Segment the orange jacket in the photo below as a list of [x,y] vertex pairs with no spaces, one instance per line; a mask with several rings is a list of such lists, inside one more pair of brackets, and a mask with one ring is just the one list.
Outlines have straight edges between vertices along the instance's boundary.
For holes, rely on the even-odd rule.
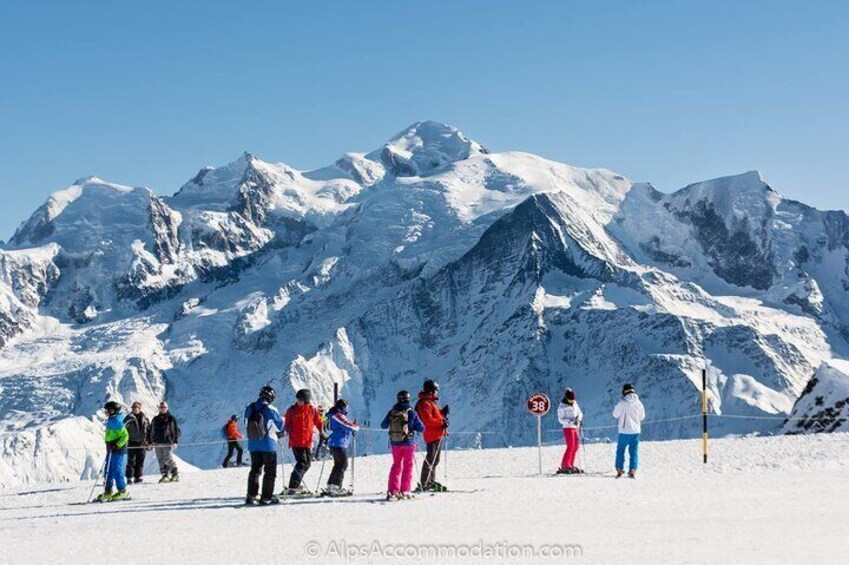
[[243,439],[243,435],[239,432],[237,422],[233,420],[229,420],[226,426],[225,434],[228,440],[236,440]]
[[285,415],[285,425],[284,429],[289,435],[289,448],[312,448],[313,434],[315,428],[321,431],[323,427],[323,423],[317,409],[309,403],[302,406],[295,404],[288,409]]
[[423,435],[424,441],[427,443],[440,440],[445,434],[445,419],[438,405],[436,396],[420,392],[418,401],[415,407],[416,412],[425,427]]

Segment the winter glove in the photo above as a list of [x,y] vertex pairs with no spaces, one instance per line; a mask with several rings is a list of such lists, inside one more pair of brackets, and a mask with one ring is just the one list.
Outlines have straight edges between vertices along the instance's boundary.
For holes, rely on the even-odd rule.
[[280,439],[281,439],[285,437],[285,432],[283,431],[277,431],[276,434],[277,438]]
[[109,445],[109,448],[112,453],[118,453],[121,451],[121,447],[120,447],[115,443]]
[[441,410],[443,417],[447,417],[449,415],[450,411],[450,407],[449,405],[445,405]]
[[443,421],[443,429],[448,429],[449,425],[449,420],[446,416]]

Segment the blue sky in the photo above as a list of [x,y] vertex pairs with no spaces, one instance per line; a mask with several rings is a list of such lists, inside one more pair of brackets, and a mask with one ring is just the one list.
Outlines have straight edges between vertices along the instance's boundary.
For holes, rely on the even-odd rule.
[[325,165],[346,151],[368,151],[416,120],[432,119],[451,123],[493,150],[524,150],[579,166],[603,166],[669,191],[699,180],[756,169],[781,193],[823,208],[849,208],[849,183],[842,172],[849,152],[849,64],[849,2],[436,2],[207,2],[198,3],[0,2],[0,238],[5,239],[52,192],[89,173],[123,184],[150,186],[162,194],[171,194],[203,165],[228,163],[244,151],[304,169]]

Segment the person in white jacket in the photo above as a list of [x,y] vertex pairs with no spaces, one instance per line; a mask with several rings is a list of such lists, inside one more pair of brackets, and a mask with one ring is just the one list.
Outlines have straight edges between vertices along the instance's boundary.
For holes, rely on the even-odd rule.
[[624,473],[624,461],[626,447],[629,453],[629,477],[634,478],[638,467],[638,452],[642,421],[645,417],[645,410],[635,391],[633,385],[625,384],[622,391],[623,398],[618,402],[613,411],[613,417],[618,420],[618,438],[615,461],[616,477],[621,477]]
[[583,417],[582,412],[577,402],[575,393],[571,388],[567,388],[557,411],[558,419],[563,428],[563,433],[566,449],[563,455],[560,468],[556,471],[560,474],[570,474],[584,472],[575,466],[575,458],[579,448],[580,443],[579,436],[579,430]]

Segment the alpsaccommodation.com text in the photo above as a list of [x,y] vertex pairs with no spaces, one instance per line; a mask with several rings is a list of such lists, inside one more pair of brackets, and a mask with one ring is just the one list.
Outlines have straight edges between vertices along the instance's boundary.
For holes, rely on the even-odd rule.
[[365,543],[358,543],[345,540],[334,540],[327,542],[309,541],[304,546],[304,555],[310,559],[329,559],[351,563],[361,560],[391,559],[402,559],[406,562],[416,561],[427,562],[446,559],[491,560],[508,559],[557,560],[576,559],[583,556],[582,546],[575,544],[536,544],[516,543],[504,541],[490,542],[480,540],[471,544],[431,543],[422,544],[414,543],[387,543],[376,540]]

